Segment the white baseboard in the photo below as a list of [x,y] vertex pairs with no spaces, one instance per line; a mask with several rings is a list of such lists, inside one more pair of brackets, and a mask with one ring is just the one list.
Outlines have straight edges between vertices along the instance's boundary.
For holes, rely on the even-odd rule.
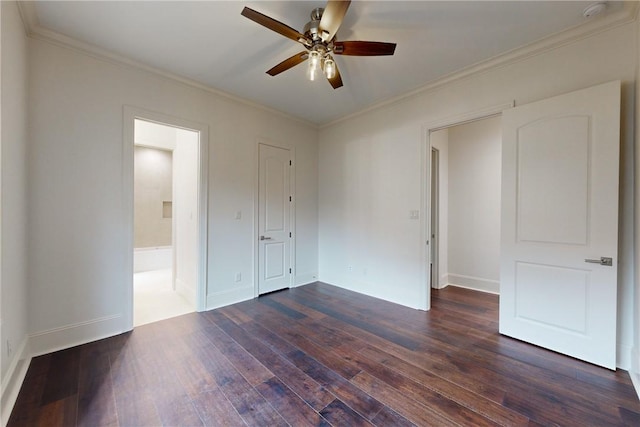
[[295,276],[293,286],[295,287],[302,286],[308,284],[313,283],[317,281],[318,274],[316,273],[309,273],[307,274],[299,274]]
[[630,372],[629,372],[632,382],[639,399],[640,399],[640,373]]
[[0,397],[0,425],[4,427],[7,423],[21,387],[25,378],[31,359],[29,345],[29,338],[25,336],[12,361],[8,368],[5,376],[1,384],[2,390]]
[[624,370],[631,371],[632,363],[632,347],[628,345],[617,343],[617,357],[616,363],[616,367]]
[[176,279],[176,292],[182,296],[194,307],[196,306],[196,291],[194,287],[189,286],[183,281],[177,278]]
[[500,287],[499,281],[470,276],[448,273],[448,284],[454,286],[476,290],[499,295]]
[[56,328],[40,332],[30,335],[29,340],[30,347],[33,357],[61,350],[116,335],[123,332],[122,327],[122,316],[119,314]]
[[254,298],[254,287],[252,285],[236,289],[209,294],[206,298],[206,310],[214,309],[252,299]]

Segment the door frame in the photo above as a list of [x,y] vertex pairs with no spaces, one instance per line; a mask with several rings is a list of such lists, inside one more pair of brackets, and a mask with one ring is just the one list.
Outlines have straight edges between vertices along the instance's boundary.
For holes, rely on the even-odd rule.
[[133,260],[134,238],[134,142],[134,123],[136,119],[196,132],[199,134],[198,149],[199,160],[198,193],[198,258],[196,293],[196,311],[202,311],[206,310],[206,288],[208,272],[207,266],[208,206],[208,154],[209,136],[208,125],[179,118],[133,106],[125,105],[123,109],[123,150],[122,154],[123,200],[124,245],[123,250],[124,256],[125,292],[123,299],[123,331],[133,330]]
[[295,231],[296,223],[296,208],[295,173],[296,168],[295,153],[295,147],[280,143],[275,142],[265,138],[258,138],[255,143],[254,155],[255,159],[254,190],[254,220],[253,261],[254,295],[257,299],[259,293],[259,215],[260,167],[260,155],[259,153],[260,145],[265,145],[277,148],[288,150],[291,163],[289,178],[289,189],[292,200],[289,206],[290,211],[289,230],[291,232],[290,245],[290,263],[291,273],[289,277],[289,288],[294,287],[295,283],[294,279],[296,272],[296,259],[295,255],[296,251],[296,235]]
[[[440,187],[440,152],[436,147],[431,147],[430,180],[429,184],[431,189],[429,210],[430,216],[430,230],[428,235],[430,235],[430,255],[432,255],[430,262],[430,284],[431,288],[439,288],[439,277],[440,241],[439,227],[440,211],[440,204],[439,200],[441,188]],[[433,281],[434,277],[436,281],[435,287]]]
[[431,227],[431,169],[432,155],[431,132],[499,115],[505,110],[515,106],[515,101],[510,101],[443,118],[423,124],[421,128],[422,141],[421,146],[421,177],[420,186],[422,218],[420,235],[421,239],[420,252],[422,285],[420,291],[419,309],[430,310],[431,306],[431,277],[429,268],[431,253],[430,243]]

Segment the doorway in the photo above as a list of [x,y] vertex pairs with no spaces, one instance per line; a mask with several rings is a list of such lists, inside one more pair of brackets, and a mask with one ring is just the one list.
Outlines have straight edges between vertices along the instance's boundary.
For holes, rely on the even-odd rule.
[[[207,152],[208,126],[125,105],[124,110],[123,168],[125,228],[127,237],[125,274],[131,281],[124,295],[123,330],[131,330],[135,326],[206,308],[207,210]],[[139,225],[159,224],[160,230],[150,227],[139,231]],[[165,171],[164,185],[157,181],[161,169]],[[146,176],[147,184],[137,182],[136,175]],[[140,185],[149,187],[152,191],[143,192]],[[146,208],[136,198],[141,195]]]
[[[503,105],[498,112],[482,113],[475,117],[465,117],[432,127],[426,132],[425,163],[428,167],[424,174],[427,206],[425,210],[426,248],[425,268],[427,287],[433,289],[441,289],[451,285],[495,294],[499,293],[500,248],[501,136],[500,115]],[[430,297],[426,305],[430,307]]]
[[195,311],[197,264],[197,231],[198,141],[198,132],[138,119],[134,120],[134,274],[133,278],[134,300],[134,327]]

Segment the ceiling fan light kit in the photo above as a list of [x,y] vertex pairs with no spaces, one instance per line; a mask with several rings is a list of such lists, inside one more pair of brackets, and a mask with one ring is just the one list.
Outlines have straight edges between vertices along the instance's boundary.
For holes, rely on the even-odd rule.
[[329,1],[325,8],[315,8],[311,13],[311,19],[303,28],[303,34],[288,26],[255,10],[245,7],[241,13],[244,16],[263,26],[303,45],[307,50],[286,59],[266,72],[270,75],[275,76],[309,59],[309,65],[307,73],[309,80],[314,81],[322,71],[334,89],[341,87],[343,83],[333,55],[371,56],[394,55],[396,43],[361,41],[336,41],[335,37],[351,2],[347,1]]

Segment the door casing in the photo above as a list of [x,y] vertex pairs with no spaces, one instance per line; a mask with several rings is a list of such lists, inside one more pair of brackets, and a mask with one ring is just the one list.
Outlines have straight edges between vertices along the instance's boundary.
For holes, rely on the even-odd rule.
[[125,235],[123,251],[125,255],[125,291],[123,297],[123,331],[133,330],[133,249],[134,229],[133,200],[134,165],[134,121],[138,119],[178,128],[182,128],[199,133],[198,228],[198,266],[196,290],[196,311],[202,311],[206,309],[207,260],[208,208],[208,145],[209,141],[207,125],[132,106],[124,105],[123,110],[123,215],[123,222]]
[[515,105],[515,101],[511,101],[475,110],[462,114],[444,118],[422,125],[421,164],[421,209],[423,213],[421,223],[421,269],[422,285],[420,291],[419,309],[429,310],[431,306],[431,290],[432,286],[429,265],[431,261],[431,190],[432,186],[431,177],[432,152],[434,148],[431,143],[430,132],[487,118],[501,114],[505,110]]

